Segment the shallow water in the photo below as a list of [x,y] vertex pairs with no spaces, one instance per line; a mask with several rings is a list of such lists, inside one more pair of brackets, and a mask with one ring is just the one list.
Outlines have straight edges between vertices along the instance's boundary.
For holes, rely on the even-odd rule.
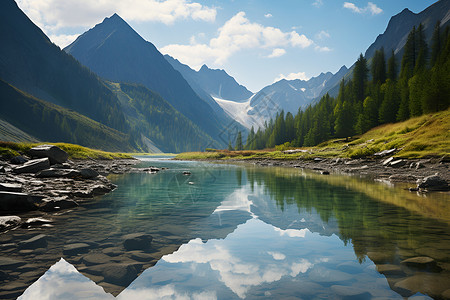
[[[4,281],[0,292],[19,290],[21,283],[25,292],[18,299],[111,299],[115,296],[120,299],[360,299],[442,298],[450,297],[450,200],[448,194],[436,193],[423,197],[393,186],[353,177],[335,175],[325,176],[296,169],[222,165],[199,162],[182,162],[151,158],[142,162],[141,166],[157,166],[170,168],[155,174],[134,174],[116,175],[110,178],[120,187],[113,192],[66,214],[51,216],[55,222],[52,228],[21,229],[7,233],[2,237],[3,243],[11,243],[43,233],[47,234],[48,245],[44,248],[26,251],[2,250],[2,255],[27,263],[11,271],[17,278]],[[137,232],[153,235],[152,248],[144,251],[126,251],[123,246],[124,235]],[[101,272],[103,265],[135,265],[137,272],[113,280]],[[64,254],[64,245],[81,242],[88,244],[90,248],[81,254]],[[434,261],[424,265],[402,264],[405,259],[424,256],[431,257]],[[183,175],[184,170],[189,170],[191,175]]]

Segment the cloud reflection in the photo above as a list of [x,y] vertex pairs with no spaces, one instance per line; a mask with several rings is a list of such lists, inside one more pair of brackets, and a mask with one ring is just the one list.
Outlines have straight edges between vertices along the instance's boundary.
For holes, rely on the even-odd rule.
[[[177,264],[181,263],[191,265],[190,268],[195,269],[195,265],[200,264],[206,264],[213,273],[216,273],[217,279],[230,289],[240,298],[245,298],[246,295],[250,288],[266,283],[270,283],[278,281],[284,276],[288,276],[295,277],[301,273],[306,272],[314,265],[306,259],[285,255],[276,249],[280,246],[275,239],[283,239],[283,234],[279,234],[281,230],[256,219],[251,219],[246,223],[239,226],[234,233],[228,236],[226,240],[210,240],[204,243],[199,239],[195,239],[186,244],[181,246],[178,251],[162,258],[167,263]],[[241,247],[242,243],[242,239],[246,239],[245,235],[249,234],[256,234],[261,230],[274,237],[274,241],[270,244],[267,240],[262,240],[252,247]],[[305,237],[306,231],[294,230],[284,231],[288,237],[295,236]],[[265,250],[264,252],[254,250],[256,249]]]

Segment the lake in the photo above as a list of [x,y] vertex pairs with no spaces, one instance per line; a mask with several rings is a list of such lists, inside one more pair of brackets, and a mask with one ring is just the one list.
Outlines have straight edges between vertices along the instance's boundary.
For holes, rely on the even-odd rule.
[[[110,194],[87,202],[77,209],[48,216],[54,221],[50,226],[16,230],[0,235],[2,243],[0,265],[11,271],[0,287],[0,298],[28,300],[33,299],[199,299],[403,299],[450,298],[450,199],[448,193],[416,194],[398,186],[363,178],[332,174],[328,176],[299,169],[175,161],[143,157],[139,167],[152,166],[169,168],[156,174],[127,174],[109,176],[118,188]],[[17,250],[5,246],[43,233],[47,235],[47,243],[38,248]],[[136,232],[147,238],[152,237],[151,247],[127,249],[125,239]],[[0,276],[6,276],[0,268]]]

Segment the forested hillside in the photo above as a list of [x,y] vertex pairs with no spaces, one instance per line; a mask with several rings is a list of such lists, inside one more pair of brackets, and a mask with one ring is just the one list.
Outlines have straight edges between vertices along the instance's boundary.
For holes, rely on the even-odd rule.
[[112,151],[133,151],[137,148],[131,146],[131,142],[128,135],[106,126],[71,110],[59,106],[33,97],[15,88],[4,81],[0,80],[0,118],[34,136],[42,141],[55,141],[76,143],[97,149],[102,149]]
[[412,28],[408,36],[403,56],[400,62],[396,60],[392,49],[378,49],[369,63],[361,53],[356,63],[352,78],[346,81],[342,80],[337,98],[333,98],[326,93],[317,104],[308,106],[305,110],[299,110],[295,116],[290,113],[281,112],[263,128],[256,132],[252,128],[244,148],[249,149],[257,149],[270,148],[282,144],[295,147],[316,145],[331,138],[344,138],[363,133],[381,124],[403,121],[411,117],[419,116],[423,114],[447,109],[450,104],[450,47],[449,28],[442,29],[438,21],[435,27],[431,41],[431,46],[427,44],[422,25]]

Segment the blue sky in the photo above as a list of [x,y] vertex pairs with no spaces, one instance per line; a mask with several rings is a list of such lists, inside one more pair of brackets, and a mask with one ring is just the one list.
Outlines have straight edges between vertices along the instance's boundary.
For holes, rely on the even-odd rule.
[[405,7],[417,13],[437,1],[434,0],[396,0],[348,1],[334,0],[191,0],[75,0],[16,0],[19,6],[54,42],[62,47],[66,46],[82,33],[116,12],[124,19],[145,39],[151,42],[164,54],[169,54],[195,69],[206,63],[211,68],[224,69],[239,82],[255,92],[281,78],[296,79],[307,79],[328,71],[337,72],[342,65],[351,66],[360,54],[385,30],[391,16],[400,13]]

